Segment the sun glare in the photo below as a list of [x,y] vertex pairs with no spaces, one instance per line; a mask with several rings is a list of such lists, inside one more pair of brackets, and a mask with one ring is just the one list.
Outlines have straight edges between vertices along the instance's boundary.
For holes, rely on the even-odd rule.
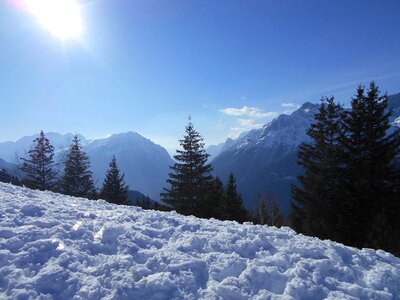
[[40,24],[53,34],[56,37],[64,40],[74,38],[79,38],[82,32],[82,23],[79,6],[75,0],[25,0],[26,7],[36,17]]

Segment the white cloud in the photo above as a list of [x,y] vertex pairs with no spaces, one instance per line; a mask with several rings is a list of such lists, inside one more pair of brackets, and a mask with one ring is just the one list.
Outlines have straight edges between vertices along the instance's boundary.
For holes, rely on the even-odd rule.
[[244,106],[241,108],[229,108],[221,109],[220,112],[230,116],[240,117],[257,118],[272,118],[276,116],[278,114],[275,112],[265,112],[258,108],[252,107]]
[[301,107],[299,104],[293,103],[282,103],[281,105],[285,110],[282,112],[285,114],[289,114]]
[[244,106],[240,108],[230,108],[220,109],[219,111],[226,115],[233,117],[234,123],[232,127],[230,127],[230,132],[228,135],[228,137],[236,138],[240,133],[261,127],[269,121],[278,115],[276,112],[266,112],[261,109],[254,107]]
[[291,103],[282,103],[281,106],[285,108],[291,108],[296,109],[300,108],[300,105],[299,104]]
[[245,128],[249,129],[258,128],[263,126],[263,124],[259,123],[255,123],[255,120],[253,119],[239,119],[237,120],[241,128]]

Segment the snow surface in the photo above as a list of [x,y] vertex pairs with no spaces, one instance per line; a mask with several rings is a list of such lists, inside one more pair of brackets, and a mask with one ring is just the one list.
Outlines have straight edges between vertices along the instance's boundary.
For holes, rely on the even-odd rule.
[[298,235],[289,228],[279,228],[248,224],[242,225],[235,222],[199,219],[194,217],[185,217],[173,212],[166,213],[125,206],[116,206],[102,201],[92,201],[46,192],[41,192],[0,183],[0,298],[25,299],[33,298],[50,299],[99,299],[277,299],[358,299],[400,299],[400,260],[384,251],[367,249],[359,250],[336,243]]

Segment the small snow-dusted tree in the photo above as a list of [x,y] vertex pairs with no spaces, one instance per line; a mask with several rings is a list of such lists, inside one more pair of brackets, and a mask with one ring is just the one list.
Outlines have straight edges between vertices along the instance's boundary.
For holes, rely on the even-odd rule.
[[193,125],[189,118],[189,122],[186,128],[186,134],[183,140],[179,140],[183,150],[177,150],[177,153],[174,157],[177,162],[169,168],[174,172],[170,172],[168,182],[171,188],[164,188],[164,192],[161,195],[162,201],[168,206],[180,213],[188,215],[200,215],[199,211],[204,202],[210,188],[212,178],[211,173],[212,167],[206,163],[209,155],[205,152],[203,139],[199,133],[193,127]]
[[45,190],[51,190],[55,187],[57,174],[58,173],[55,169],[55,165],[53,160],[54,152],[54,147],[50,143],[50,141],[46,137],[42,130],[38,137],[33,141],[34,145],[32,149],[28,151],[29,158],[21,158],[22,162],[21,171],[23,171],[26,177],[24,179],[23,183],[27,186],[34,189]]
[[95,198],[96,194],[96,190],[92,178],[92,173],[90,170],[90,162],[88,157],[85,152],[81,148],[80,140],[76,134],[73,139],[72,143],[69,148],[66,159],[64,163],[64,174],[61,180],[60,185],[61,192],[65,194],[77,197],[83,197],[91,199]]
[[118,168],[115,156],[113,156],[104,180],[102,188],[100,192],[100,198],[104,199],[110,203],[119,204],[127,204],[128,190],[129,187],[125,184],[124,179],[124,174],[120,175],[120,172]]

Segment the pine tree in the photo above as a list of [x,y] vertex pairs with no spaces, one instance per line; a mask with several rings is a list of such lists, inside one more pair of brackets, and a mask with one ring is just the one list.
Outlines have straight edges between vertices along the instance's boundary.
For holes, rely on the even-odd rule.
[[19,179],[16,177],[11,175],[4,169],[0,169],[0,182],[9,183],[16,185],[20,185]]
[[96,196],[96,190],[92,178],[92,173],[90,170],[90,162],[88,157],[84,151],[82,151],[80,141],[77,135],[75,135],[67,153],[67,157],[64,163],[64,174],[61,180],[60,187],[62,193],[73,196],[78,197],[82,197],[92,199]]
[[173,172],[170,173],[167,182],[170,186],[170,189],[164,188],[164,193],[161,193],[162,202],[178,212],[187,215],[200,215],[201,208],[210,188],[212,177],[210,174],[212,169],[210,165],[206,163],[209,155],[205,152],[204,147],[203,139],[199,133],[193,128],[193,125],[189,118],[189,122],[186,128],[186,134],[180,142],[183,150],[177,150],[177,154],[174,157],[177,162],[170,167]]
[[335,209],[337,198],[337,193],[339,185],[338,180],[340,176],[341,156],[338,149],[339,139],[342,133],[341,121],[343,110],[339,104],[336,104],[333,97],[329,99],[323,98],[319,111],[315,116],[315,122],[310,127],[307,132],[313,143],[304,143],[300,146],[298,154],[298,162],[304,169],[304,173],[298,177],[301,186],[292,186],[292,213],[291,218],[293,227],[298,231],[307,234],[323,238],[331,237],[335,227],[335,223],[338,217],[338,213]]
[[242,204],[242,197],[237,191],[236,181],[234,175],[231,173],[228,178],[228,181],[225,189],[224,196],[224,200],[226,209],[222,213],[222,220],[235,220],[239,222],[244,222],[247,217],[247,213]]
[[22,164],[21,169],[25,174],[26,176],[23,183],[27,186],[33,189],[46,190],[52,190],[55,186],[57,173],[53,159],[54,153],[54,148],[44,134],[42,130],[39,136],[34,141],[34,147],[28,152],[29,158],[22,158]]
[[[400,228],[398,218],[400,211],[400,197],[398,183],[400,173],[394,164],[394,157],[400,153],[400,131],[389,132],[389,118],[392,112],[387,110],[387,95],[380,96],[378,88],[373,81],[366,94],[363,87],[358,88],[356,97],[351,102],[352,110],[347,113],[343,123],[346,133],[341,140],[343,151],[345,171],[342,177],[343,183],[343,229],[340,241],[357,247],[373,246],[392,251],[395,244],[399,242],[397,238]],[[391,232],[391,239],[378,239],[377,232]],[[368,243],[373,240],[373,244]]]
[[129,187],[125,184],[124,179],[124,174],[120,175],[120,172],[118,168],[117,163],[115,156],[113,156],[109,166],[109,168],[106,174],[100,194],[100,198],[104,199],[111,203],[118,204],[127,204],[128,190]]
[[224,203],[225,205],[224,198],[224,189],[223,184],[219,177],[215,177],[212,181],[206,198],[200,206],[200,217],[207,218],[212,218],[221,219],[222,213],[225,209]]

